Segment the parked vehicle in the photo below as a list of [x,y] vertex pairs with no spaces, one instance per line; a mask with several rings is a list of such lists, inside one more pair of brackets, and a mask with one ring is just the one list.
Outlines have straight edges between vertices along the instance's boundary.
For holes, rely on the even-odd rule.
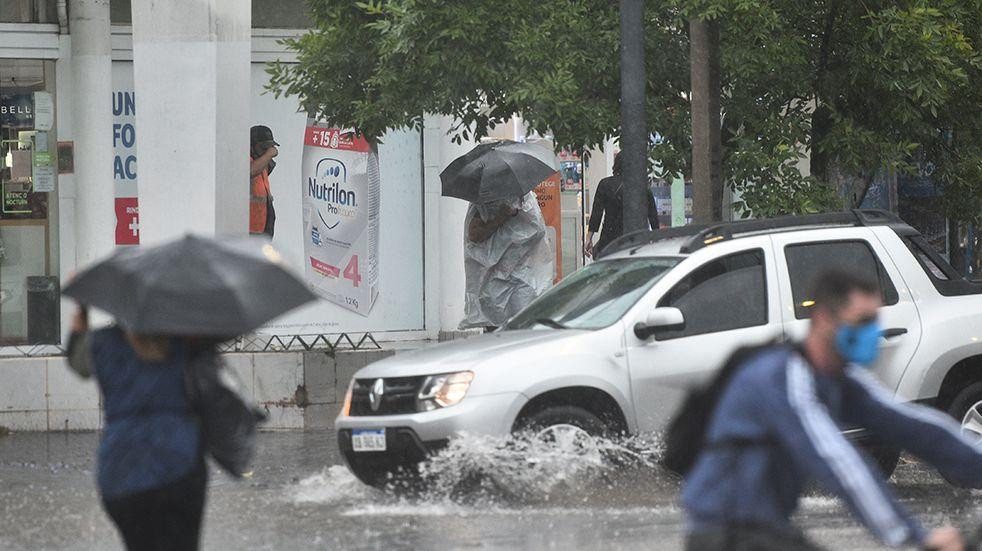
[[[690,386],[705,380],[738,345],[804,337],[809,319],[809,279],[825,268],[839,266],[865,273],[880,283],[884,306],[879,314],[884,331],[876,374],[899,399],[930,403],[962,421],[964,429],[982,438],[982,285],[964,279],[911,227],[887,212],[864,211],[729,223],[707,227],[683,227],[626,235],[608,247],[605,256],[569,276],[494,333],[399,354],[363,368],[355,374],[336,424],[340,449],[351,470],[364,482],[377,485],[391,470],[418,462],[460,433],[504,435],[521,430],[599,434],[659,432]],[[896,463],[896,453],[878,450],[877,458],[888,472]],[[852,430],[848,434],[861,439],[861,431]]]

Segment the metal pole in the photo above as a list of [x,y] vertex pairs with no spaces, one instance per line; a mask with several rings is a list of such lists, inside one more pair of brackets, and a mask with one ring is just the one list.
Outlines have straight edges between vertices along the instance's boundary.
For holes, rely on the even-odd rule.
[[965,255],[964,274],[967,279],[973,279],[972,271],[974,247],[974,229],[973,224],[969,223],[967,226],[966,236]]
[[[581,175],[580,201],[580,225],[578,231],[580,238],[580,246],[578,255],[582,258],[585,245],[586,226],[585,221],[585,207],[587,199],[585,193],[586,186],[585,185],[585,157],[586,151],[581,148],[580,153]],[[585,257],[580,264],[580,266],[585,265]]]
[[621,97],[621,133],[620,138],[623,187],[624,233],[645,229],[645,217],[647,202],[644,195],[647,191],[647,151],[648,137],[645,114],[645,85],[646,81],[644,61],[644,33],[643,26],[644,0],[620,0],[620,17],[621,39],[620,55]]

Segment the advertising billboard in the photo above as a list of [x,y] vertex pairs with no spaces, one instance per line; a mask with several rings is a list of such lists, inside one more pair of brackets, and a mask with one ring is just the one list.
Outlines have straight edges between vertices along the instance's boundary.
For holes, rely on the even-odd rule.
[[[276,98],[264,90],[269,78],[262,63],[251,65],[250,109],[250,125],[267,125],[280,145],[275,168],[268,178],[276,209],[274,246],[299,277],[305,278],[322,300],[292,312],[261,329],[259,333],[291,335],[423,330],[423,199],[422,140],[420,132],[404,130],[390,132],[368,153],[357,159],[340,159],[351,171],[349,180],[342,183],[340,164],[320,163],[320,179],[317,174],[317,162],[305,173],[304,152],[307,139],[307,116],[300,112],[296,98]],[[116,157],[114,175],[116,186],[117,244],[139,243],[139,218],[137,200],[137,154],[135,117],[138,100],[133,93],[132,62],[113,61],[113,132]],[[351,235],[337,237],[326,228],[340,220],[341,210],[359,220]],[[357,284],[357,294],[329,293],[333,274],[340,275],[332,283]],[[320,201],[320,211],[328,224],[315,230],[311,220],[313,201]],[[322,246],[329,238],[345,244],[332,252],[323,247],[313,255],[315,232]],[[345,186],[362,177],[376,181],[362,192]],[[362,229],[361,215],[375,218]],[[375,166],[376,175],[368,178],[369,166]],[[312,176],[316,181],[312,200],[310,180]],[[363,230],[365,243],[357,241],[359,230]],[[350,199],[358,205],[339,204]],[[363,197],[362,193],[375,194],[374,198]],[[331,213],[328,203],[339,212]],[[341,257],[330,256],[344,250]],[[357,260],[351,261],[357,249]]]

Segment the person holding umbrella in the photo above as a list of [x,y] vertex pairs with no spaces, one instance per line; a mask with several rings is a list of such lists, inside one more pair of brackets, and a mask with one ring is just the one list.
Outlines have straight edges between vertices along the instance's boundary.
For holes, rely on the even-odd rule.
[[184,371],[191,343],[186,339],[146,335],[126,331],[116,326],[90,333],[86,308],[79,307],[72,321],[68,363],[80,376],[96,376],[104,401],[105,427],[98,453],[98,484],[104,508],[117,527],[128,550],[156,549],[197,550],[204,507],[207,475],[201,443],[201,433],[185,392]]
[[[266,242],[221,243],[191,236],[161,246],[122,250],[78,275],[63,291],[82,305],[72,321],[68,350],[70,367],[82,376],[94,376],[101,390],[105,421],[98,452],[97,482],[105,511],[115,523],[128,550],[194,550],[198,548],[208,478],[204,457],[207,449],[224,466],[209,444],[209,421],[201,417],[191,389],[203,362],[217,362],[216,343],[252,330],[271,319],[314,298],[305,285],[283,269],[273,248]],[[90,331],[87,314],[88,304],[114,315],[117,325]]]
[[465,318],[460,325],[462,329],[480,327],[490,330],[501,325],[527,305],[551,285],[555,273],[554,254],[546,237],[546,226],[533,190],[540,183],[555,173],[551,151],[534,145],[503,141],[479,145],[470,152],[452,162],[441,175],[444,195],[463,199],[471,202],[465,220]]

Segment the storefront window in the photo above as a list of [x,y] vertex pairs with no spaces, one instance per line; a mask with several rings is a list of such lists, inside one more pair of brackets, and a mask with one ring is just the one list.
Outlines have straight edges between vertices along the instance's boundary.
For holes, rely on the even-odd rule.
[[57,15],[56,0],[2,0],[0,3],[0,23],[58,23]]
[[302,0],[252,0],[252,28],[286,28],[291,29],[312,27],[312,22],[307,12],[306,3]]
[[[311,23],[304,0],[252,0],[252,28],[280,28],[293,29],[310,27]],[[131,0],[110,0],[110,11],[111,23],[119,25],[128,25],[132,23],[131,8]]]
[[56,138],[54,104],[54,62],[35,60],[0,59],[0,345],[53,344],[59,342],[58,269],[57,187]]

